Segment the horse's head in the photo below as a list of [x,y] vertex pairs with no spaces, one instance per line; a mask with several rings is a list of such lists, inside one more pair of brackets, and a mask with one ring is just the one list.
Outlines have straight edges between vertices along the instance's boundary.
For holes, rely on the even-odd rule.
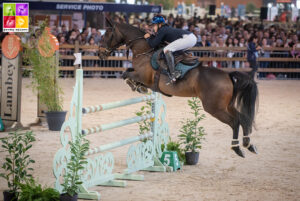
[[108,26],[106,29],[106,31],[103,37],[103,47],[107,49],[103,52],[104,51],[100,51],[99,57],[101,58],[99,59],[103,59],[110,55],[110,53],[120,46],[124,44],[124,38],[119,30],[118,25],[118,23],[111,22],[110,20],[106,18],[106,21]]

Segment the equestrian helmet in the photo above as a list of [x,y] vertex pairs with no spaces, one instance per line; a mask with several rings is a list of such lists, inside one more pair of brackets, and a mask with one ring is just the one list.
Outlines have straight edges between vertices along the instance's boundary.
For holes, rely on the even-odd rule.
[[165,19],[161,16],[154,16],[152,19],[151,25],[152,24],[156,24],[165,23]]

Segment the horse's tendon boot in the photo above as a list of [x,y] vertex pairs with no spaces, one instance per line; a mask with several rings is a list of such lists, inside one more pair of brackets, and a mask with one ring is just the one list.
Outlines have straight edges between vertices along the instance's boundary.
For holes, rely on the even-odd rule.
[[136,91],[137,87],[135,83],[133,82],[135,81],[133,81],[128,78],[124,81],[131,87],[132,91]]
[[253,153],[258,154],[257,150],[255,146],[256,145],[251,144],[250,141],[250,137],[248,136],[244,136],[243,139],[243,146],[249,150],[249,151]]
[[234,150],[235,153],[240,156],[244,158],[245,156],[243,152],[240,148],[239,145],[239,141],[237,139],[233,139],[232,142],[231,149]]

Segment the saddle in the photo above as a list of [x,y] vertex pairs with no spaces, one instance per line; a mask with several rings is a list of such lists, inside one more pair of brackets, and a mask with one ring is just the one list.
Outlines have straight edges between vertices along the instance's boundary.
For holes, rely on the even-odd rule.
[[193,54],[187,51],[178,51],[174,53],[175,65],[179,63],[183,63],[183,64],[192,66],[196,64],[197,62],[198,64],[198,58],[194,56],[193,55]]
[[[192,54],[185,51],[178,51],[174,53],[175,69],[181,72],[181,78],[190,70],[198,66],[199,64],[198,58],[192,55]],[[158,50],[152,55],[151,62],[152,68],[157,71],[157,70],[161,69],[162,73],[168,75],[168,68],[164,53],[162,48]]]
[[[181,63],[185,65],[192,66],[196,64],[196,63],[200,63],[198,62],[198,58],[192,55],[193,54],[187,51],[177,51],[173,53],[174,56],[175,66],[179,63]],[[163,48],[162,48],[158,50],[153,54],[160,55],[156,57],[157,63],[161,65],[161,67],[167,68],[168,70],[167,65],[165,58],[164,51],[163,53]]]
[[[200,63],[198,60],[198,58],[187,52],[183,51],[178,51],[174,53],[175,69],[181,73],[181,75],[179,79],[183,78],[185,74],[194,68],[198,67]],[[154,78],[154,83],[155,87],[154,91],[161,92],[158,86],[161,73],[166,75],[169,76],[169,73],[167,63],[163,52],[163,48],[162,48],[153,53],[153,54],[151,58],[151,63],[152,67],[156,72]],[[169,96],[170,95],[162,93],[167,96]]]

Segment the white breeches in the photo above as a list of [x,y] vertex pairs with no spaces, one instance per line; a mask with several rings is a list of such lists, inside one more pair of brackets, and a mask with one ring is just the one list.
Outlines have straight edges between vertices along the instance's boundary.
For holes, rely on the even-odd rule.
[[168,51],[174,52],[176,51],[188,49],[195,46],[197,42],[197,40],[196,36],[192,33],[191,34],[187,34],[183,35],[183,38],[178,39],[167,45],[164,49],[164,53]]

